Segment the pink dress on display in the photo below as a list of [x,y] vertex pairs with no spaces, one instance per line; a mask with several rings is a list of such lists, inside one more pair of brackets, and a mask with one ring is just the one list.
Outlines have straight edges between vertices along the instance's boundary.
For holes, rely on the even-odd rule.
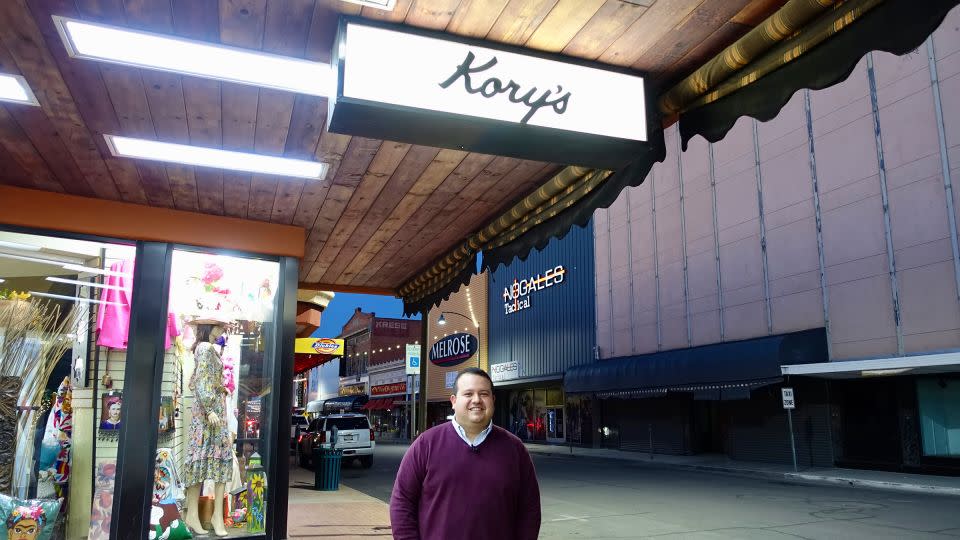
[[[123,260],[113,263],[109,268],[110,274],[105,277],[104,283],[107,287],[103,291],[97,317],[98,345],[116,349],[126,349],[128,340],[134,269],[134,260]],[[180,335],[174,314],[168,313],[167,328],[164,348],[169,349],[172,339]]]

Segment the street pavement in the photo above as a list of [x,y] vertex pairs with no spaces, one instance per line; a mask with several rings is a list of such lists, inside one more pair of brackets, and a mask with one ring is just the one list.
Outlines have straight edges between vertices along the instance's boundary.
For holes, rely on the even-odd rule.
[[[960,499],[955,496],[801,483],[786,480],[674,468],[649,463],[534,452],[534,459],[541,488],[543,516],[541,539],[578,538],[753,539],[918,538],[960,538]],[[291,477],[302,485],[290,488],[291,538],[389,538],[387,504],[395,475],[406,444],[379,444],[372,469],[366,470],[355,464],[342,470],[342,491],[332,493],[314,492],[306,488],[310,478],[307,471],[293,471]]]

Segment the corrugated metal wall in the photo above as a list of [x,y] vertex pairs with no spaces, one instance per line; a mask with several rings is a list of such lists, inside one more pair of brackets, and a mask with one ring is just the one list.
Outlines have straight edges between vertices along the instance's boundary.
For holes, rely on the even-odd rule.
[[[575,227],[561,240],[554,239],[541,251],[532,251],[524,262],[516,259],[508,266],[501,266],[489,275],[489,364],[518,360],[520,378],[562,374],[567,367],[592,362],[596,337],[595,326],[594,251],[592,222],[584,228]],[[504,289],[511,286],[514,280],[527,279],[559,265],[566,269],[563,282],[545,289],[533,292],[529,295],[530,307],[510,314],[504,312]]]

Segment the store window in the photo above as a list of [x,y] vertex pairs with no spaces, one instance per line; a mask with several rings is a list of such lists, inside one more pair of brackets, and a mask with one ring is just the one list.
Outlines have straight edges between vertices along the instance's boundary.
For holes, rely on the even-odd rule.
[[180,250],[173,251],[168,309],[171,327],[180,329],[177,343],[165,355],[158,426],[154,498],[149,522],[158,536],[188,528],[193,533],[235,537],[256,536],[265,533],[267,491],[276,487],[268,485],[269,413],[274,395],[272,342],[278,318],[274,310],[279,282],[279,266],[277,262]]
[[119,432],[123,419],[123,378],[129,327],[135,246],[7,232],[0,232],[0,515],[0,529],[9,534],[17,529],[34,531],[38,537],[104,539],[109,537]]
[[590,445],[592,441],[591,438],[592,430],[591,399],[582,395],[567,395],[566,414],[567,421],[566,426],[568,440],[573,443]]
[[923,450],[924,455],[934,457],[960,457],[960,378],[940,377],[938,378],[925,378],[917,380],[917,390],[920,413]]

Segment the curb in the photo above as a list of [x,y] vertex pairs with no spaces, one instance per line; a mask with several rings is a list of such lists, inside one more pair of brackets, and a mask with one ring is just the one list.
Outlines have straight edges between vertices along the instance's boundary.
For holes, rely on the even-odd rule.
[[786,472],[731,468],[709,465],[685,464],[644,460],[626,459],[609,456],[588,456],[532,449],[528,449],[531,453],[544,456],[564,458],[581,458],[632,463],[643,466],[724,474],[744,477],[761,478],[804,484],[816,484],[852,488],[870,489],[949,496],[960,496],[960,487],[938,486],[879,480],[872,480],[798,472]]
[[784,478],[791,480],[801,481],[806,483],[813,482],[821,484],[828,484],[846,487],[890,490],[903,492],[950,496],[960,496],[960,488],[943,486],[936,486],[877,480],[868,480],[802,473],[785,473]]

